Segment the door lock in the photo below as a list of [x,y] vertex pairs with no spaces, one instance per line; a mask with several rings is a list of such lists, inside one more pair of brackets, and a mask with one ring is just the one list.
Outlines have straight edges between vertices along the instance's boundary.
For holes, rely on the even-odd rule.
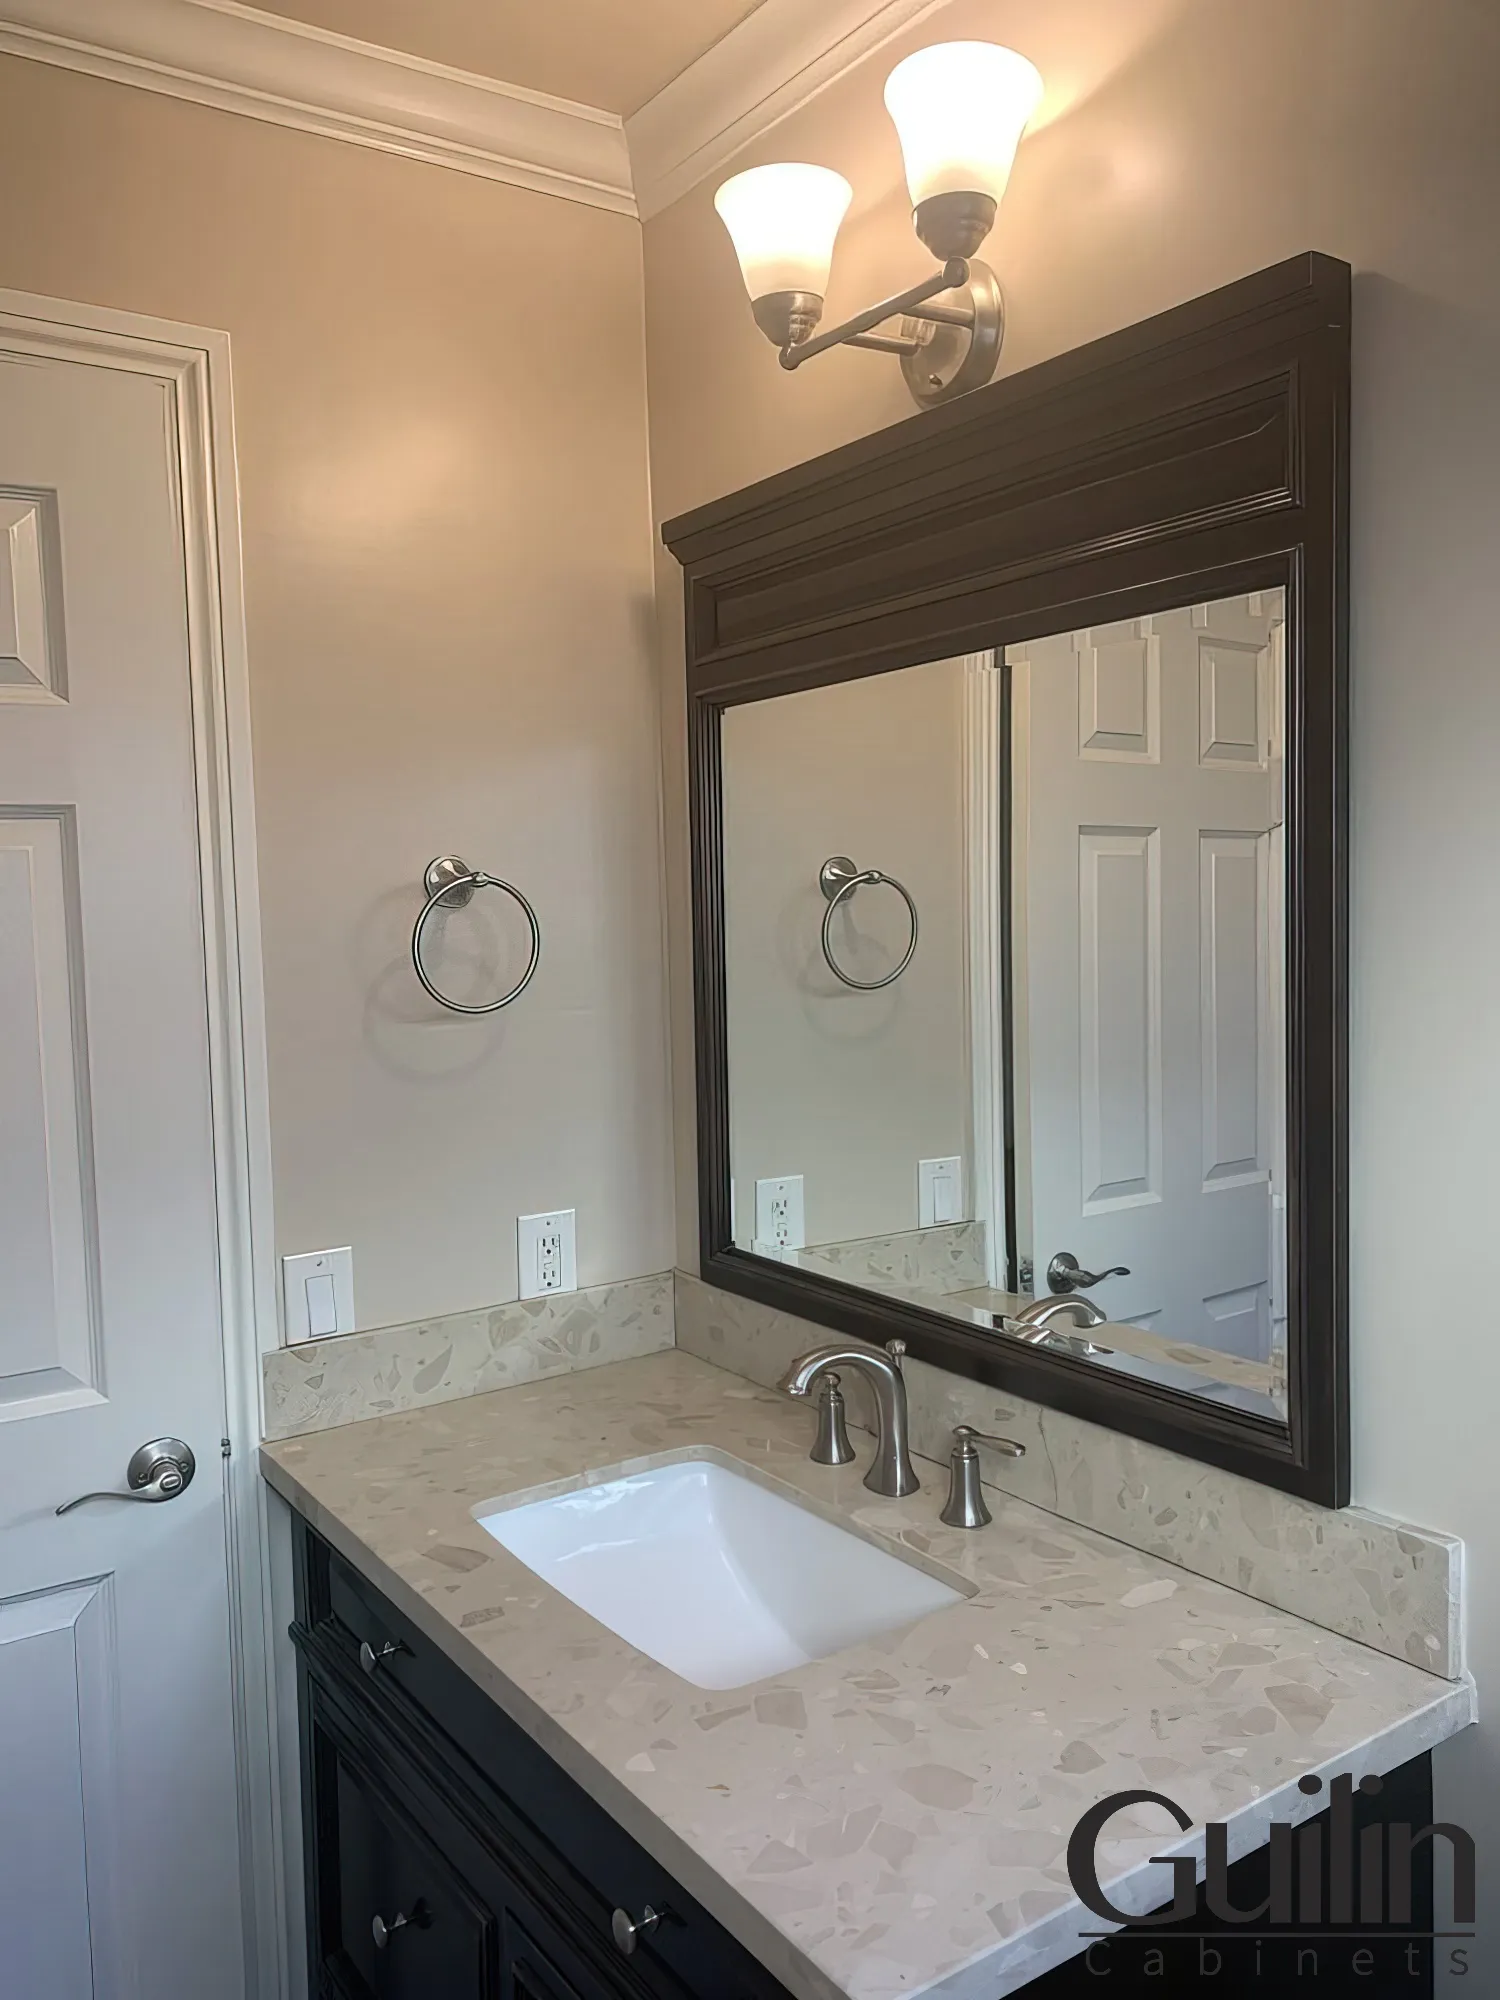
[[133,1453],[127,1465],[127,1488],[89,1492],[56,1507],[55,1512],[59,1517],[90,1500],[110,1500],[161,1502],[175,1498],[192,1482],[196,1468],[194,1454],[185,1441],[165,1436],[146,1443]]

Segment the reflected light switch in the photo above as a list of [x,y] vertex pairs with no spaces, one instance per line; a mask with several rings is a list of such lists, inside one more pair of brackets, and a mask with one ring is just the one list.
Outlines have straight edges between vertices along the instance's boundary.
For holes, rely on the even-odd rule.
[[954,1223],[963,1219],[963,1173],[961,1157],[919,1161],[919,1227],[925,1228]]

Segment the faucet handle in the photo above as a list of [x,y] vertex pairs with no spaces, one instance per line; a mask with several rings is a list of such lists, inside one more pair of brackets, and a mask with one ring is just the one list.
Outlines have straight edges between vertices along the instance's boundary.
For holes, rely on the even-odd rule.
[[1017,1459],[1026,1455],[1026,1447],[1013,1439],[981,1432],[966,1424],[953,1426],[953,1444],[950,1459],[950,1491],[939,1518],[946,1526],[975,1530],[989,1523],[992,1516],[984,1499],[980,1478],[980,1462],[976,1444],[982,1443]]
[[890,1357],[898,1372],[902,1371],[904,1358],[907,1351],[907,1343],[899,1338],[893,1338],[885,1344],[885,1351]]
[[823,1375],[817,1410],[817,1434],[810,1454],[811,1462],[823,1465],[841,1465],[853,1462],[856,1455],[848,1437],[845,1418],[845,1403],[838,1373],[828,1369]]
[[966,1424],[959,1424],[953,1427],[953,1436],[956,1449],[966,1449],[975,1444],[984,1444],[994,1448],[1011,1457],[1020,1458],[1026,1456],[1026,1446],[1008,1437],[982,1432]]

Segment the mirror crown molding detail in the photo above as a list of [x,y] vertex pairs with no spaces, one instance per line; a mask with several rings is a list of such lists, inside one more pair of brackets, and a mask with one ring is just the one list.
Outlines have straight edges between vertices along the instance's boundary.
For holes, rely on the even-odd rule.
[[[662,536],[685,570],[695,942],[702,1275],[726,1289],[874,1343],[902,1337],[917,1358],[1333,1507],[1348,1502],[1347,1268],[1347,536],[1350,274],[1347,264],[1309,252],[666,523]],[[1010,1342],[907,1298],[866,1294],[827,1273],[734,1248],[730,1190],[721,723],[727,708],[885,672],[1246,593],[1286,591],[1288,897],[1288,1416],[1285,1425],[1125,1375],[1104,1380],[1076,1357]]]

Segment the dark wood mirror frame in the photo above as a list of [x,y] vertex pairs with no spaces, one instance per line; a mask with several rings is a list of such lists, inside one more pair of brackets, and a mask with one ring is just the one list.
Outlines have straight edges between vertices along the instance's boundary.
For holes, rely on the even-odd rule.
[[[725,1289],[877,1344],[900,1336],[917,1358],[1333,1507],[1348,1502],[1347,1263],[1347,555],[1350,269],[1309,252],[673,520],[662,535],[685,572],[694,929],[701,1273]],[[941,1313],[743,1252],[731,1240],[719,722],[725,707],[1089,625],[1276,585],[1287,589],[1288,1419],[1285,1426],[956,1324]]]

